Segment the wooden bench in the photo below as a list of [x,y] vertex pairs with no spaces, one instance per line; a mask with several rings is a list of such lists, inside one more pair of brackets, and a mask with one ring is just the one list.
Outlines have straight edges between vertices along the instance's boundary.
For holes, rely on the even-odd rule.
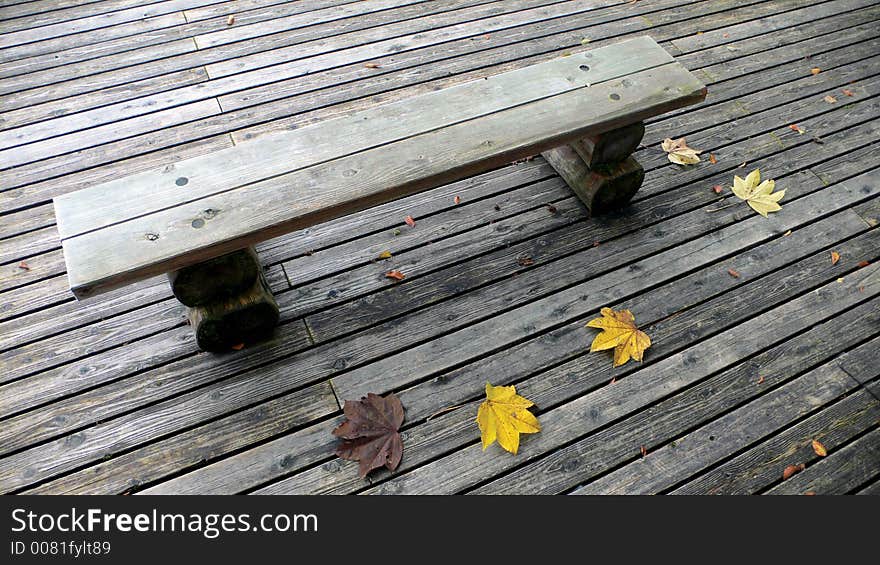
[[187,307],[201,348],[216,351],[269,334],[277,323],[278,311],[253,247],[256,243],[541,153],[573,189],[592,214],[616,208],[627,203],[642,183],[644,171],[631,155],[643,137],[643,119],[704,100],[707,88],[650,38],[640,37],[591,51],[570,55],[283,133],[269,134],[237,146],[57,197],[54,204],[71,290],[78,299],[167,272],[175,295]]

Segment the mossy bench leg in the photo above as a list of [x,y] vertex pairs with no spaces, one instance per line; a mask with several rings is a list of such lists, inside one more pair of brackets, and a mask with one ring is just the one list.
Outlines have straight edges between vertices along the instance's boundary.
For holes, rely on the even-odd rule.
[[588,209],[591,215],[600,214],[620,208],[630,201],[642,184],[645,170],[631,154],[638,146],[644,134],[644,124],[640,122],[545,151],[542,155],[568,184]]
[[279,309],[263,273],[255,249],[248,248],[193,265],[169,274],[172,291],[181,303],[187,306],[187,317],[195,332],[198,345],[203,350],[217,352],[226,351],[236,344],[255,341],[268,337],[279,321]]

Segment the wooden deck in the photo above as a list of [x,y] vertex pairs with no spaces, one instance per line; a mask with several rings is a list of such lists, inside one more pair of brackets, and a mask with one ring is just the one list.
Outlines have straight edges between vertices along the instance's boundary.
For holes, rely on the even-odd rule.
[[[791,493],[880,493],[880,178],[880,4],[875,0],[366,0],[1,0],[0,13],[0,493]],[[393,100],[647,33],[709,86],[706,103],[651,121],[638,156],[648,175],[632,206],[617,214],[589,220],[563,181],[538,157],[259,245],[283,321],[272,341],[222,355],[200,353],[163,277],[77,303],[69,292],[51,204],[53,196],[240,143],[269,131],[293,128]],[[407,410],[401,468],[359,480],[356,466],[332,455],[342,400],[396,390]],[[524,438],[517,457],[493,447],[483,453],[474,419],[485,382],[511,384],[536,403],[543,431]],[[587,353],[594,331],[583,328],[602,306],[629,308],[654,342],[644,361],[612,369],[610,355]],[[757,167],[786,191],[782,211],[765,220],[729,195],[712,190]],[[665,137],[681,137],[705,152],[702,164],[685,168],[668,163],[658,144]],[[805,470],[783,482],[783,468],[803,462]],[[399,284],[382,276],[392,268],[407,274]],[[815,438],[829,453],[821,459],[810,446]],[[374,261],[384,249],[394,252],[391,261]]]

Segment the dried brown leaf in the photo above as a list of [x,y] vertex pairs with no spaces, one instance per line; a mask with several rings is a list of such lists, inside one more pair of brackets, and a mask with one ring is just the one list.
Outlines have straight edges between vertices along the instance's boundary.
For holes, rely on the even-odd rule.
[[410,216],[406,216],[405,218],[405,222],[408,226],[413,227],[416,225],[416,221]]
[[715,185],[712,187],[714,192],[717,194],[721,194],[723,191],[723,187],[720,185]]
[[741,276],[739,272],[731,268],[727,271],[729,275],[735,278],[740,278],[740,276]]
[[783,480],[788,480],[789,478],[805,469],[805,465],[802,463],[797,465],[790,465],[785,468],[782,476]]
[[667,154],[668,159],[673,163],[681,165],[689,165],[699,163],[700,161],[699,154],[703,151],[691,148],[687,146],[685,137],[677,139],[665,138],[661,144],[661,147]]
[[821,71],[821,69],[817,67],[813,67],[815,68],[811,68],[810,71],[813,74],[811,75],[816,75],[820,73]]
[[838,252],[832,250],[831,255],[831,259],[832,265],[836,265],[839,261],[840,260],[840,256]]
[[226,21],[226,25],[229,26],[233,25],[235,22],[235,16],[233,15],[229,15]]
[[837,102],[837,99],[829,94],[822,99],[826,102],[832,104]]
[[231,346],[232,349],[237,351],[243,349],[244,345],[244,343],[239,343]]
[[376,69],[381,68],[379,64],[374,62],[369,62],[364,64],[364,67],[372,69]]
[[647,450],[645,446],[641,446],[640,449],[641,456],[644,458],[647,454]]
[[29,265],[24,261],[23,260],[19,262],[18,267],[20,269],[27,271],[31,270],[30,269]]
[[759,385],[764,383],[765,379],[765,377],[764,376],[760,376],[757,382]]
[[526,255],[524,255],[517,258],[517,263],[521,266],[529,266],[534,264],[534,260],[530,257]]
[[453,200],[454,200],[454,204],[459,205],[461,201],[461,199],[459,196],[455,196]]
[[794,131],[795,131],[800,134],[804,134],[806,130],[802,128],[796,124],[792,124],[788,126],[788,127]]
[[813,439],[811,444],[813,449],[817,456],[822,457],[827,456],[827,450],[823,444],[817,440]]
[[848,89],[842,89],[842,93],[846,96],[851,97],[855,95],[853,91]]
[[398,270],[392,270],[386,273],[385,272],[385,277],[390,279],[399,280],[397,281],[403,280],[405,279],[405,275]]
[[857,263],[858,268],[859,267],[866,267],[870,265],[870,262],[866,260],[863,260]]
[[344,439],[336,450],[336,455],[340,458],[359,462],[359,474],[363,479],[371,470],[384,466],[394,472],[402,458],[403,445],[399,430],[404,420],[404,410],[398,397],[392,392],[384,398],[371,393],[357,401],[346,400],[343,409],[346,420],[332,431],[332,435]]
[[712,164],[716,164],[717,162],[717,160],[713,153],[710,153],[709,158],[710,163]]

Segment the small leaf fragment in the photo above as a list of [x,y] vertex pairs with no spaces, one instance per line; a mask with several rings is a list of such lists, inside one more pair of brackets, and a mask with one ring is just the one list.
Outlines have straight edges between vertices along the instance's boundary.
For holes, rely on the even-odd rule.
[[23,260],[19,262],[18,267],[20,269],[27,271],[31,270],[30,269],[29,265],[24,261]]
[[829,94],[822,99],[826,102],[832,104],[837,102],[837,99]]
[[369,62],[364,64],[364,67],[372,69],[376,69],[381,68],[379,64],[374,62]]
[[661,144],[661,148],[667,153],[668,160],[675,164],[684,165],[695,164],[700,162],[699,155],[703,150],[696,150],[687,146],[685,138],[681,138],[674,140],[670,138],[665,138]]
[[410,216],[408,216],[410,215],[406,216],[404,220],[407,225],[413,228],[416,224],[415,220]]
[[237,351],[243,349],[244,345],[244,343],[239,343],[231,346],[232,349]]
[[590,39],[586,38],[583,38],[581,41],[581,45],[586,45],[590,43]]
[[640,451],[642,458],[645,458],[647,454],[647,450],[645,446],[640,446]]
[[453,200],[455,205],[456,205],[460,204],[461,200],[462,199],[458,196],[455,196]]
[[802,128],[796,124],[792,124],[788,126],[788,127],[794,131],[795,131],[800,134],[804,134],[806,130]]
[[782,235],[785,237],[790,236],[792,234],[792,230],[788,230]]
[[233,25],[235,22],[235,16],[233,15],[229,15],[226,21],[226,25],[229,26]]
[[790,465],[785,468],[782,476],[783,480],[787,480],[796,474],[805,469],[805,465],[802,463],[797,465]]
[[839,253],[835,251],[831,251],[831,259],[832,265],[836,265],[839,261],[840,257]]
[[740,278],[740,276],[741,276],[739,272],[731,268],[727,271],[729,275],[735,278]]
[[651,346],[651,341],[648,335],[637,328],[633,314],[628,310],[616,311],[607,307],[600,310],[601,317],[593,319],[587,323],[587,327],[597,328],[603,331],[594,338],[590,348],[591,353],[614,348],[613,361],[613,366],[617,367],[626,363],[631,359],[642,362],[644,351]]
[[768,179],[761,182],[760,169],[755,169],[743,179],[735,174],[732,192],[739,198],[747,202],[751,208],[766,218],[770,212],[776,212],[782,209],[778,202],[785,196],[785,190],[774,192],[775,180]]
[[479,407],[476,421],[479,427],[481,434],[482,447],[484,451],[496,440],[503,449],[515,455],[518,451],[521,433],[537,433],[542,429],[537,418],[528,410],[534,403],[516,393],[515,386],[494,386],[487,382],[485,387],[486,399]]
[[398,270],[392,270],[386,273],[385,272],[385,277],[390,279],[399,280],[397,281],[403,280],[405,279],[405,275]]
[[344,460],[359,461],[359,474],[363,479],[371,470],[384,466],[392,472],[397,468],[402,458],[403,446],[399,430],[404,420],[404,409],[398,397],[393,392],[384,397],[371,393],[357,401],[346,400],[343,409],[346,419],[331,433],[343,440],[336,450],[336,455]]
[[764,375],[760,376],[757,382],[759,385],[764,383],[765,379]]
[[870,265],[870,262],[866,260],[863,260],[857,263],[858,268],[859,267],[866,267]]
[[827,456],[827,450],[823,444],[817,440],[813,439],[811,443],[813,450],[817,456],[822,457]]
[[717,162],[717,160],[713,153],[710,153],[709,158],[710,163],[712,164],[716,164]]
[[392,258],[392,254],[389,249],[385,251],[382,251],[376,258],[376,260],[384,260]]
[[534,260],[530,257],[526,255],[522,255],[517,258],[517,263],[521,266],[529,266],[534,264]]
[[821,69],[817,67],[813,67],[815,68],[811,68],[810,71],[813,74],[811,75],[816,75],[820,73],[821,71]]
[[845,96],[850,97],[854,96],[855,95],[853,91],[848,89],[842,89],[842,92]]
[[715,185],[712,187],[714,192],[717,194],[721,194],[723,191],[723,187],[720,185]]

